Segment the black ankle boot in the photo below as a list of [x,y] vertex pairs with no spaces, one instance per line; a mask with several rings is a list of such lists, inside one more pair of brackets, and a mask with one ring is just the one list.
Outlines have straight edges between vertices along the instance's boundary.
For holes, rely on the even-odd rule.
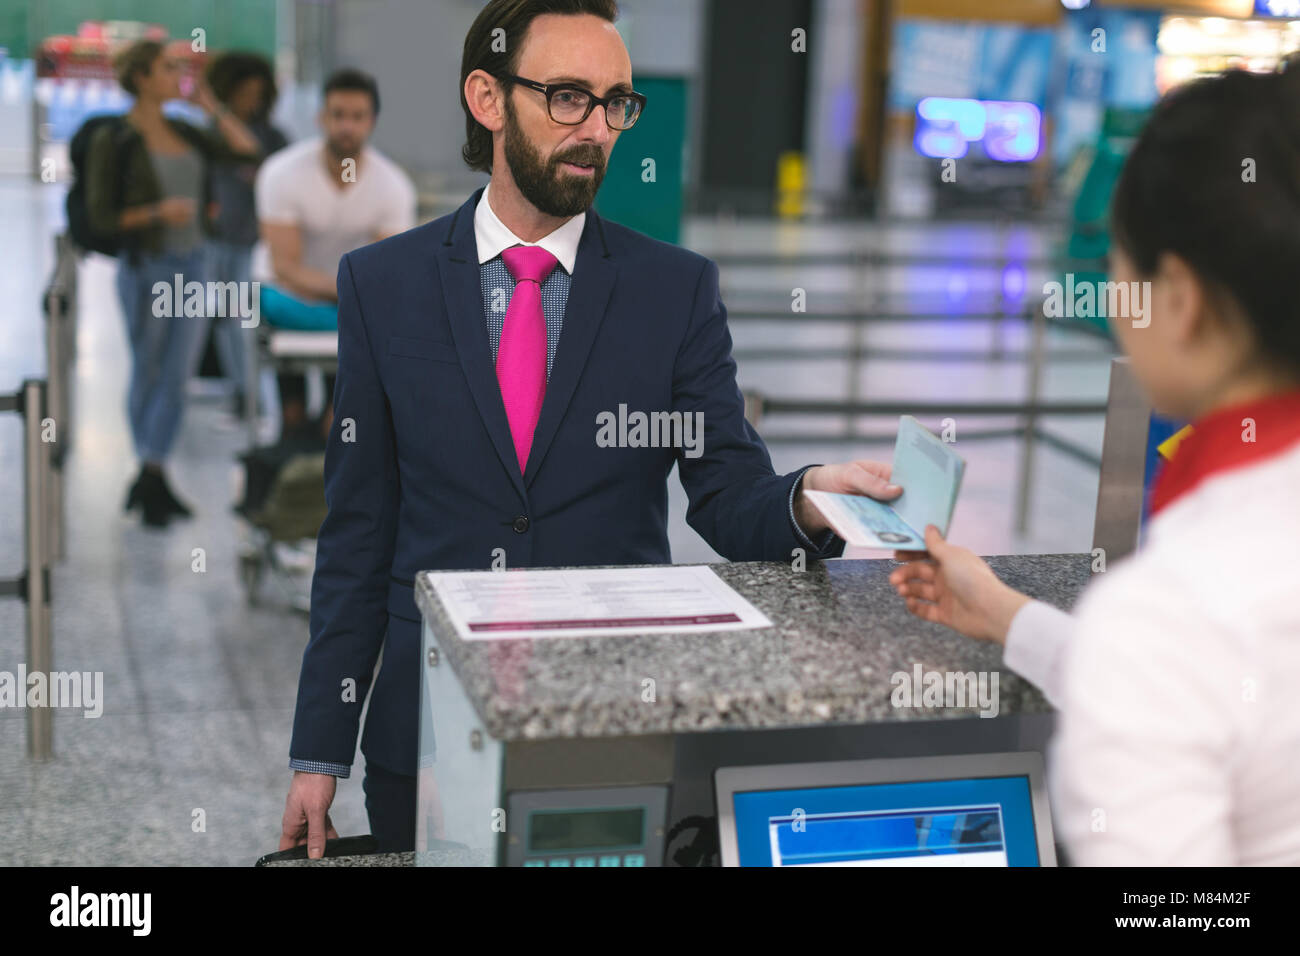
[[176,497],[167,482],[165,476],[159,473],[158,480],[164,502],[170,513],[186,518],[192,517],[192,510],[183,502]]
[[167,525],[171,517],[172,513],[164,493],[161,475],[155,472],[147,471],[142,475],[139,496],[142,507],[143,521],[146,526],[163,527]]

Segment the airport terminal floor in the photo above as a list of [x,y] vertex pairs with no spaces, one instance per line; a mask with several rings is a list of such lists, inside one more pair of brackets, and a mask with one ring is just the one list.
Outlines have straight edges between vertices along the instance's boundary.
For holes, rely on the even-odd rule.
[[[61,670],[103,671],[107,690],[99,718],[57,712],[54,721],[55,762],[33,763],[24,757],[24,711],[0,709],[0,832],[5,835],[5,863],[38,865],[246,865],[275,849],[288,780],[288,747],[300,661],[307,638],[307,617],[274,600],[248,607],[237,571],[240,525],[231,511],[241,480],[235,457],[246,445],[246,431],[229,415],[229,398],[196,381],[169,470],[173,486],[197,508],[195,517],[153,532],[121,511],[134,466],[124,407],[129,354],[109,261],[93,255],[80,265],[72,448],[66,466],[66,556],[52,568],[54,665]],[[1028,531],[1015,533],[1015,474],[1020,441],[1010,438],[967,443],[966,485],[949,537],[984,554],[1085,552],[1091,547],[1097,480],[1096,469],[1047,446],[1037,451]],[[865,332],[868,358],[857,371],[862,398],[1014,401],[1025,394],[1026,323],[897,323],[874,324]],[[9,255],[0,276],[0,387],[12,392],[24,378],[45,374],[40,295],[54,262],[53,238],[62,218],[62,189],[11,176],[0,180],[0,245]],[[1030,253],[1056,239],[1046,227],[927,223],[903,227],[710,220],[688,222],[683,244],[714,256],[868,247],[887,237],[894,251],[970,248],[1009,242]],[[808,287],[812,296],[852,298],[855,283],[848,266],[746,266],[743,261],[721,267],[723,302],[789,304],[791,287]],[[841,357],[766,361],[759,351],[738,363],[741,386],[785,398],[842,399],[851,370]],[[1051,330],[1047,345],[1069,349],[1070,360],[1049,363],[1042,390],[1049,400],[1105,402],[1111,348],[1099,339]],[[0,417],[0,577],[20,571],[23,528],[21,426],[17,416]],[[736,351],[786,348],[793,333],[800,347],[843,348],[845,328],[731,322]],[[888,458],[890,445],[814,441],[770,443],[777,473],[808,463],[859,457]],[[676,563],[717,560],[684,520],[685,495],[673,480],[670,536]],[[340,835],[368,833],[358,760],[330,810]],[[1053,421],[1054,432],[1100,455],[1103,421],[1096,415]],[[23,604],[0,601],[0,634],[21,641]],[[1004,360],[963,360],[942,350],[987,348],[994,334],[1002,336]],[[770,429],[811,431],[826,421],[772,418]],[[893,435],[893,416],[860,419],[862,431]],[[960,429],[1010,424],[1008,420],[961,416]],[[916,276],[881,275],[896,288],[926,287]],[[965,284],[938,290],[960,312]]]

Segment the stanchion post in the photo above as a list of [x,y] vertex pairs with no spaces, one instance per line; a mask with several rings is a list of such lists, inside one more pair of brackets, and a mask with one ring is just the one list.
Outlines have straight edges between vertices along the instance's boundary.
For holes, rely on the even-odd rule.
[[[876,309],[879,299],[878,289],[882,280],[876,266],[877,256],[874,246],[864,252],[855,248],[852,255],[856,261],[855,276],[855,305],[863,312]],[[865,334],[866,324],[862,315],[858,314],[853,317],[850,323],[850,341],[846,395],[847,402],[855,404],[862,400],[861,381],[865,356]],[[857,434],[857,418],[851,413],[845,417],[845,437],[851,439]]]
[[[48,678],[52,670],[51,619],[47,534],[48,512],[46,501],[49,477],[50,444],[43,440],[42,423],[46,415],[46,381],[26,380],[23,385],[26,584],[27,628],[27,668],[29,673],[43,673]],[[26,707],[28,756],[35,761],[48,760],[52,754],[52,709],[48,706]]]
[[1006,249],[1007,238],[1006,221],[1000,218],[997,222],[997,239],[996,244],[997,254],[994,258],[994,263],[998,270],[1000,299],[992,319],[990,359],[994,361],[1001,361],[1005,356],[1004,315],[1006,310],[1005,278],[1009,258]]
[[1033,313],[1031,331],[1031,346],[1028,367],[1027,405],[1024,426],[1016,501],[1016,532],[1024,535],[1028,530],[1036,446],[1038,436],[1042,373],[1046,320],[1043,308],[1038,308]]
[[262,411],[260,355],[263,341],[263,324],[259,321],[258,325],[251,329],[251,334],[246,337],[245,374],[245,413],[250,451],[258,447],[258,422]]
[[47,450],[51,456],[45,505],[48,510],[47,537],[49,558],[53,561],[61,559],[64,553],[63,453],[67,415],[65,382],[68,372],[65,352],[64,315],[65,306],[56,269],[56,279],[48,295],[46,314],[47,365],[47,382],[45,392],[47,414],[54,422],[55,447]]

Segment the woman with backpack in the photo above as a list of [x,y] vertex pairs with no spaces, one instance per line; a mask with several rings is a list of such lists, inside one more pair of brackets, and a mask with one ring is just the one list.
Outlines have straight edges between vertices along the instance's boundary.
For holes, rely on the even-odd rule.
[[[204,280],[204,234],[209,230],[209,166],[214,160],[233,155],[254,158],[261,154],[258,141],[235,115],[218,103],[206,86],[200,85],[193,101],[215,117],[216,134],[164,116],[163,103],[180,97],[181,65],[155,40],[134,42],[114,59],[118,82],[136,101],[120,121],[101,124],[92,136],[87,153],[85,203],[90,227],[99,234],[115,237],[120,250],[117,286],[126,321],[132,361],[128,400],[128,416],[140,470],[127,496],[126,511],[140,506],[146,526],[162,527],[175,515],[188,516],[193,512],[172,493],[162,470],[181,423],[185,389],[206,326],[205,315],[174,314],[173,284]],[[156,296],[154,284],[164,283],[169,292]]]

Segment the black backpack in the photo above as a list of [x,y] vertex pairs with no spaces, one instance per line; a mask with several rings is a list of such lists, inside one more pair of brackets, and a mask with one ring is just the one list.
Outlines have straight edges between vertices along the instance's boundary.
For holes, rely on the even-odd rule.
[[[84,121],[71,140],[69,147],[69,157],[74,173],[74,181],[66,199],[66,210],[68,231],[74,243],[83,250],[96,252],[116,257],[124,246],[119,233],[106,234],[95,231],[91,225],[86,203],[87,161],[91,142],[95,134],[101,127],[108,126],[112,128],[114,150],[120,162],[122,147],[132,136],[132,130],[120,115],[95,115]],[[123,186],[120,170],[117,185],[119,200]]]

